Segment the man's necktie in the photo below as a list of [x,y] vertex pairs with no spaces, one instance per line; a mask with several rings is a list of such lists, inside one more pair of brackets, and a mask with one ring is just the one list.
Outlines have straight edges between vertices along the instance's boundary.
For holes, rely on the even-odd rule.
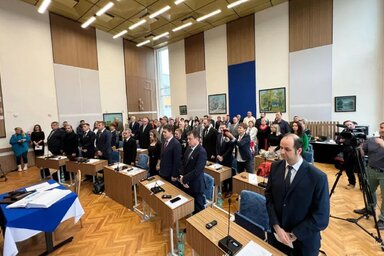
[[163,147],[165,150],[168,144],[168,141],[166,140]]
[[289,165],[287,166],[288,170],[287,174],[285,178],[285,186],[287,192],[289,188],[291,183],[291,174],[292,174],[291,172],[293,168],[293,167]]

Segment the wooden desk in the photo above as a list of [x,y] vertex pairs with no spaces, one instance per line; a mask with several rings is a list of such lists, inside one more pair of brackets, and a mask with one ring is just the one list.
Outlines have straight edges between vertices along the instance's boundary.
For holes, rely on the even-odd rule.
[[254,164],[255,168],[255,173],[257,173],[258,167],[260,164],[266,161],[269,162],[274,162],[275,160],[275,158],[268,158],[266,159],[260,156],[261,155],[256,155],[254,158],[255,166]]
[[[241,173],[236,175],[232,178],[232,182],[233,186],[232,187],[233,193],[239,194],[243,190],[248,190],[264,195],[266,189],[255,184],[249,183],[249,178],[248,180],[249,173],[245,172]],[[267,182],[267,179],[264,180],[264,178],[257,175],[257,179],[258,183],[263,182]]]
[[214,194],[214,202],[218,201],[217,200],[217,197],[218,191],[221,191],[221,186],[222,182],[232,177],[232,171],[231,167],[223,166],[221,164],[221,169],[218,169],[218,170],[213,167],[212,166],[213,162],[207,161],[207,165],[205,167],[205,172],[214,178],[215,189]]
[[38,156],[40,157],[36,157],[35,165],[39,168],[41,169],[45,168],[49,168],[58,170],[58,182],[61,183],[61,177],[60,173],[66,164],[68,160],[69,159],[65,156],[58,156],[54,158],[46,158],[46,156]]
[[[136,184],[142,179],[147,177],[147,171],[143,169],[138,168],[129,166],[128,168],[133,168],[133,171],[120,170],[122,171],[114,171],[118,164],[111,166],[104,166],[104,178],[105,192],[107,196],[108,196],[117,202],[134,211],[134,207],[137,205],[137,201]],[[119,166],[120,168],[127,165],[120,163]],[[134,189],[134,193],[132,193],[132,188]]]
[[77,170],[81,170],[82,175],[89,175],[93,176],[93,180],[97,174],[97,172],[103,170],[104,167],[108,165],[108,161],[106,160],[94,159],[90,159],[89,158],[90,162],[84,163],[79,163],[75,161],[68,161],[66,165],[67,169],[68,172],[73,173],[77,173]]
[[[170,239],[171,255],[176,255],[174,251],[173,227],[176,223],[176,236],[178,233],[178,221],[183,218],[190,214],[194,211],[194,199],[190,196],[176,187],[164,180],[157,175],[154,175],[155,179],[150,181],[143,181],[138,183],[139,193],[142,198],[159,216],[161,218],[163,227],[170,227]],[[179,206],[174,209],[170,208],[166,203],[169,199],[163,199],[161,198],[163,194],[167,194],[172,196],[172,198],[176,196],[181,195],[189,199],[185,203]],[[156,194],[152,194],[150,190],[146,186],[147,184],[161,180],[165,184],[161,186],[166,192],[161,192]]]
[[[219,256],[225,255],[224,251],[221,250],[218,245],[219,240],[227,236],[228,228],[228,219],[226,214],[219,210],[214,208],[206,208],[206,209],[187,219],[186,227],[187,231],[186,236],[186,240],[191,247],[195,251],[200,255]],[[251,240],[255,242],[270,252],[274,255],[284,255],[282,253],[235,223],[231,222],[230,235],[237,240],[244,246]],[[213,220],[217,220],[217,225],[210,229],[211,230],[206,229],[205,225]]]

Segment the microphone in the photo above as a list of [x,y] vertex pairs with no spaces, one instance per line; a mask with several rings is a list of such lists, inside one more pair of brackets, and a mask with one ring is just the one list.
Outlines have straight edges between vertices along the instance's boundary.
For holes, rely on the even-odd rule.
[[229,198],[228,201],[229,206],[228,213],[228,232],[227,236],[220,240],[218,244],[221,249],[231,256],[236,254],[242,247],[242,244],[229,235],[230,233],[230,212],[231,198]]

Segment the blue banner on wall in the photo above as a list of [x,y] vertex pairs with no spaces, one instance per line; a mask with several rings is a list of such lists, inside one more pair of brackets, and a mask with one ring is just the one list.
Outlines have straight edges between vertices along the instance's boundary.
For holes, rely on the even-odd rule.
[[228,66],[228,79],[229,109],[229,113],[231,118],[239,113],[242,117],[246,116],[247,111],[252,111],[253,116],[257,116],[256,111],[256,78],[255,61],[247,62]]

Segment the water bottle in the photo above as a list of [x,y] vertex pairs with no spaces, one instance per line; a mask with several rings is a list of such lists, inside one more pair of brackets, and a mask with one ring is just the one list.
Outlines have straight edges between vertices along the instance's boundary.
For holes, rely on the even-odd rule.
[[221,208],[223,204],[223,200],[221,191],[219,191],[217,195],[217,206]]
[[184,234],[183,232],[179,232],[178,237],[178,256],[184,256]]
[[65,181],[65,179],[64,170],[61,170],[60,173],[60,179],[63,184]]

